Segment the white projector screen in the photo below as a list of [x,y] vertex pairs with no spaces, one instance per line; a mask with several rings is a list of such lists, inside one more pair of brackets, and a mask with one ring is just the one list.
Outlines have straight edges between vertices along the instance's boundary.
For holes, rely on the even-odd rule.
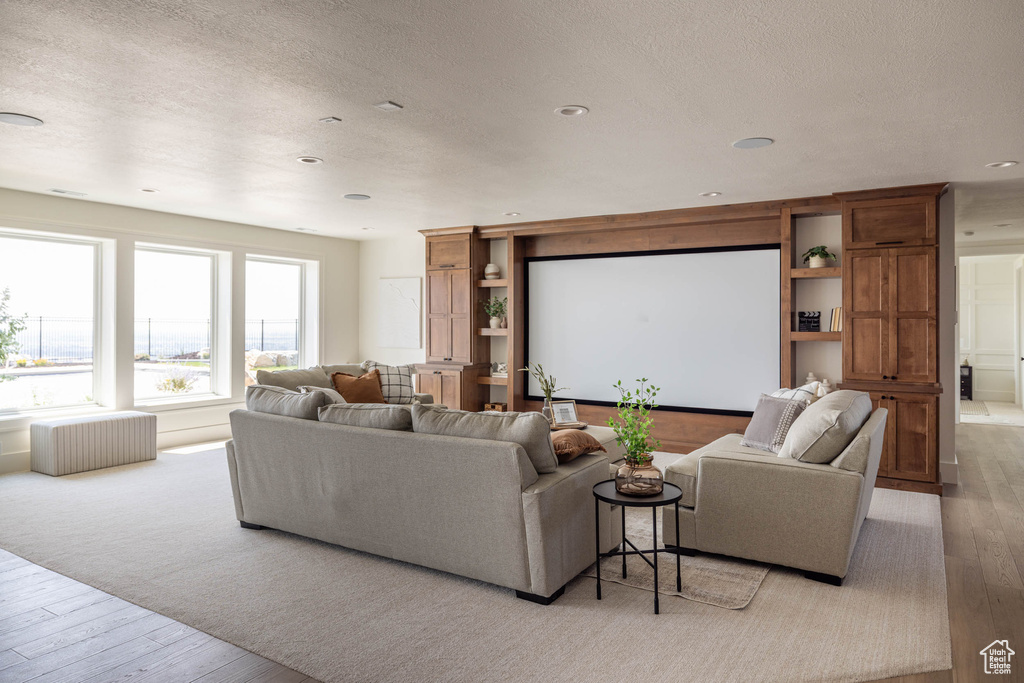
[[[566,388],[554,397],[585,402],[616,402],[620,397],[613,385],[619,380],[631,388],[642,376],[661,389],[656,401],[665,408],[748,413],[754,409],[760,395],[780,387],[780,250],[776,244],[766,248],[630,255],[527,260],[527,361],[540,364]],[[538,383],[531,376],[527,393],[534,398],[543,397]]]

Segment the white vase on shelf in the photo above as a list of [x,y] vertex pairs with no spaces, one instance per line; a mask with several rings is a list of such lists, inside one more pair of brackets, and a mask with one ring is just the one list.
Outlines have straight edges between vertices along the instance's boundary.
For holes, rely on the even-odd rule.
[[824,257],[820,256],[809,256],[809,264],[810,268],[822,268],[827,267],[828,263],[828,259]]
[[492,329],[499,329],[501,326],[501,318],[497,317],[491,317],[489,320],[489,327]]
[[498,265],[493,263],[488,263],[484,269],[484,278],[487,280],[491,280],[500,279],[500,270]]

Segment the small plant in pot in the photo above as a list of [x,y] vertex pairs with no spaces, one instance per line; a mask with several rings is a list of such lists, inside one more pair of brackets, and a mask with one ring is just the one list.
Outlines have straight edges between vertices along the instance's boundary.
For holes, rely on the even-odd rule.
[[546,375],[541,364],[536,364],[530,363],[528,367],[519,369],[522,372],[527,372],[537,380],[545,397],[542,413],[551,423],[553,419],[553,415],[551,404],[553,394],[560,391],[569,389],[566,387],[557,387],[556,381],[555,377]]
[[809,263],[810,268],[820,268],[827,267],[829,261],[837,261],[836,255],[829,252],[825,245],[822,245],[813,247],[803,254],[803,263]]
[[508,301],[507,297],[499,299],[498,296],[482,301],[485,313],[490,317],[489,324],[490,328],[497,329],[501,327],[507,313],[507,307]]
[[652,422],[651,411],[659,406],[654,402],[659,388],[648,384],[647,377],[636,380],[638,386],[633,390],[626,389],[619,380],[614,387],[620,392],[620,399],[617,403],[618,421],[610,417],[606,423],[615,431],[617,441],[625,450],[625,464],[618,469],[615,476],[615,485],[618,492],[629,495],[644,496],[657,495],[663,491],[663,478],[659,470],[652,465],[652,452],[660,447],[660,441],[651,439]]

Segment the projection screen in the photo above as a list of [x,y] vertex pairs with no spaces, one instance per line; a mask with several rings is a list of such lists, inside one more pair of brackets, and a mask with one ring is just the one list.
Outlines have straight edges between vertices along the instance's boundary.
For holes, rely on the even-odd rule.
[[[780,250],[778,245],[731,250],[690,250],[680,252],[527,259],[526,267],[527,361],[540,364],[566,388],[554,397],[594,403],[614,403],[620,396],[612,386],[619,380],[630,386],[636,378],[646,377],[661,389],[657,400],[663,407],[704,412],[751,413],[760,395],[780,387]],[[543,398],[538,383],[530,377],[527,393],[534,398]]]

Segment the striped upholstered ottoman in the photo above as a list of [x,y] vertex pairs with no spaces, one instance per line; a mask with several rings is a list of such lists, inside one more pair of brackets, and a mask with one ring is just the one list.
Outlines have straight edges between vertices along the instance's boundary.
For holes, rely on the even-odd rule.
[[127,411],[94,416],[38,421],[30,426],[31,453],[31,469],[36,472],[57,476],[156,459],[157,455],[156,442],[157,420],[155,415],[141,412]]

